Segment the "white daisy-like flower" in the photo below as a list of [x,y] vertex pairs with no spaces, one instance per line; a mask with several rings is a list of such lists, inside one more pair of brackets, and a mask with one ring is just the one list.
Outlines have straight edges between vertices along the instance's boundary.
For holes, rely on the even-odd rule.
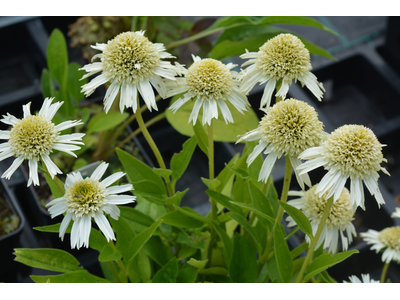
[[328,172],[321,180],[316,192],[323,194],[330,189],[330,191],[327,197],[334,196],[334,200],[338,199],[347,179],[350,178],[351,182],[350,188],[352,205],[354,210],[359,206],[365,210],[363,185],[363,181],[370,192],[375,198],[379,206],[385,202],[379,189],[377,180],[379,179],[378,171],[382,171],[387,174],[390,175],[380,164],[387,159],[383,158],[382,150],[382,146],[372,131],[362,125],[345,125],[338,128],[328,136],[321,146],[311,148],[306,150],[298,156],[300,159],[309,160],[298,167],[300,174],[304,174],[321,166],[323,166]]
[[397,207],[395,211],[391,216],[393,218],[400,218],[400,207]]
[[400,264],[400,226],[395,226],[393,227],[389,227],[379,232],[375,230],[370,229],[366,232],[360,234],[363,239],[368,243],[366,244],[372,244],[371,250],[376,250],[376,254],[382,250],[384,250],[382,254],[382,262],[386,263],[390,263],[391,261],[395,261]]
[[45,98],[42,107],[37,115],[32,115],[30,111],[31,102],[23,106],[23,119],[19,119],[8,113],[0,121],[12,127],[10,131],[0,130],[0,139],[9,141],[0,144],[0,161],[1,161],[14,155],[15,159],[9,168],[3,173],[2,178],[10,179],[12,175],[22,163],[24,160],[28,160],[29,170],[29,174],[28,187],[32,184],[39,185],[38,170],[38,163],[41,159],[53,179],[56,174],[62,174],[61,170],[52,162],[49,155],[54,150],[62,151],[76,157],[72,151],[79,150],[81,147],[76,144],[84,145],[81,140],[85,134],[79,133],[60,135],[60,132],[66,129],[83,124],[81,121],[66,121],[56,125],[51,121],[63,103],[63,102],[52,103],[53,98]]
[[250,59],[241,66],[251,65],[242,71],[243,80],[240,88],[246,95],[258,81],[261,85],[266,82],[263,95],[259,106],[269,108],[271,101],[271,97],[277,83],[281,80],[281,86],[275,96],[285,99],[286,95],[293,80],[296,82],[298,80],[310,90],[320,102],[322,98],[324,89],[322,83],[318,82],[316,76],[310,72],[312,68],[310,61],[310,54],[299,38],[291,34],[280,34],[265,43],[258,52],[247,52],[239,57],[246,59]]
[[202,60],[200,57],[192,55],[194,62],[187,71],[184,78],[179,78],[175,81],[166,81],[167,91],[167,97],[182,93],[186,93],[182,97],[172,104],[170,108],[174,113],[188,101],[192,99],[195,100],[194,106],[189,118],[188,122],[192,121],[194,126],[202,106],[203,110],[202,124],[210,124],[213,118],[218,119],[218,108],[219,108],[226,123],[230,122],[234,122],[231,112],[225,102],[227,100],[242,114],[250,105],[245,95],[239,91],[239,81],[235,79],[237,72],[230,70],[237,65],[230,63],[226,65],[217,60],[208,58]]
[[[337,252],[339,239],[339,237],[342,245],[342,251],[346,251],[353,238],[356,234],[355,228],[351,221],[354,219],[354,212],[351,204],[349,191],[345,188],[344,188],[337,201],[333,204],[316,246],[317,249],[323,242],[323,249],[328,248],[328,251],[333,254]],[[320,197],[316,192],[316,190],[318,185],[315,185],[306,191],[289,191],[288,195],[300,197],[289,201],[287,203],[301,210],[310,221],[314,236],[317,231],[319,225],[326,206],[327,200],[326,193]],[[297,224],[289,215],[286,220],[289,227],[296,226]],[[310,239],[307,235],[305,240],[310,244]]]
[[139,31],[135,32],[125,32],[118,35],[113,39],[106,43],[97,43],[93,48],[103,52],[92,57],[92,61],[97,58],[100,58],[100,62],[93,62],[82,67],[81,70],[89,72],[81,78],[86,78],[99,72],[103,73],[81,87],[86,96],[91,95],[98,87],[108,82],[111,82],[104,99],[104,108],[107,113],[110,110],[111,106],[120,91],[120,97],[119,107],[122,114],[124,107],[132,107],[133,112],[136,112],[137,106],[137,92],[139,92],[150,111],[153,109],[158,110],[153,90],[153,86],[163,99],[166,97],[166,88],[162,78],[167,78],[171,80],[175,80],[175,76],[181,74],[185,69],[179,64],[172,65],[169,61],[161,61],[165,58],[172,58],[171,54],[165,51],[164,45],[160,43],[152,43],[144,35],[144,31]]
[[356,276],[355,275],[349,276],[349,278],[350,282],[344,281],[342,282],[347,283],[380,283],[380,281],[379,280],[375,280],[370,278],[370,274],[361,274],[361,280]]
[[259,154],[263,152],[268,155],[265,159],[259,174],[258,180],[267,181],[276,160],[283,155],[288,156],[294,170],[298,183],[304,191],[304,183],[311,187],[311,182],[308,174],[304,174],[300,175],[296,168],[302,163],[298,158],[298,154],[311,147],[319,146],[324,138],[323,123],[318,120],[318,115],[314,108],[305,102],[294,99],[289,99],[277,103],[269,109],[267,114],[261,120],[257,128],[241,136],[237,142],[259,140],[258,144],[253,151],[248,157],[247,164],[250,165]]
[[76,247],[78,249],[83,246],[89,247],[89,239],[91,228],[91,219],[94,218],[94,220],[108,241],[115,240],[115,236],[111,226],[105,215],[108,214],[117,221],[121,212],[117,206],[134,202],[137,197],[128,195],[117,195],[119,194],[133,190],[133,186],[130,184],[111,186],[114,182],[118,180],[126,174],[122,172],[117,172],[100,181],[106,170],[109,164],[102,162],[95,170],[90,177],[83,179],[81,172],[76,172],[68,174],[65,182],[65,192],[64,196],[53,200],[46,205],[52,218],[66,213],[60,226],[59,233],[59,237],[63,240],[67,228],[71,220],[73,221],[70,240],[72,249]]

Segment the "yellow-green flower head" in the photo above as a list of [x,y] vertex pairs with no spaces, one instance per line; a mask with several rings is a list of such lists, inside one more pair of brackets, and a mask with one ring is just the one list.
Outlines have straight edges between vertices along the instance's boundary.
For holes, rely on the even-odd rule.
[[[339,236],[341,241],[343,251],[346,251],[353,238],[356,234],[355,228],[351,221],[354,219],[354,212],[352,208],[349,191],[344,187],[336,202],[334,202],[327,219],[322,233],[317,244],[317,248],[324,242],[323,248],[329,248],[329,252],[334,253],[337,251],[338,246]],[[296,192],[294,191],[289,191],[289,195],[300,196],[300,198],[288,201],[289,204],[303,211],[303,212],[310,221],[312,226],[313,234],[316,233],[326,206],[328,193],[327,192],[321,196],[316,192],[318,185],[314,185],[309,190]],[[290,217],[285,220],[289,221],[288,227],[295,226],[296,224],[294,220]],[[310,237],[306,237],[308,243],[310,243]],[[346,236],[342,233],[346,231]]]
[[139,31],[135,32],[125,32],[118,35],[106,44],[98,43],[93,48],[103,53],[95,55],[92,59],[100,58],[100,62],[94,62],[81,68],[88,73],[81,78],[86,78],[99,72],[103,73],[90,82],[82,86],[82,91],[87,96],[91,95],[97,88],[107,82],[111,82],[110,86],[107,90],[104,100],[104,108],[107,113],[119,91],[120,93],[120,110],[122,113],[125,107],[132,107],[133,112],[136,112],[137,106],[137,93],[139,92],[149,109],[153,109],[157,110],[153,88],[154,87],[161,97],[166,98],[166,90],[163,78],[174,80],[176,75],[180,75],[186,71],[182,66],[177,63],[174,65],[167,61],[161,61],[165,58],[172,58],[173,56],[166,52],[163,44],[150,42],[144,35],[144,31]]
[[347,178],[351,178],[351,191],[353,207],[355,210],[359,205],[365,210],[362,182],[363,180],[372,195],[376,198],[378,205],[385,203],[379,189],[377,181],[379,177],[377,171],[383,171],[389,175],[385,168],[381,167],[381,163],[387,160],[383,158],[382,149],[384,145],[380,144],[373,132],[362,125],[345,125],[338,128],[332,133],[327,138],[321,146],[309,149],[300,154],[300,159],[310,160],[299,167],[300,175],[322,166],[329,171],[321,181],[317,193],[324,193],[330,188],[329,196],[334,195],[335,201],[338,197],[346,182]]
[[280,97],[284,99],[293,80],[296,82],[298,80],[310,90],[320,102],[322,98],[324,89],[322,83],[318,83],[316,76],[310,72],[312,69],[310,61],[310,54],[299,38],[291,34],[280,34],[269,40],[260,48],[258,52],[247,52],[239,57],[249,60],[241,66],[251,65],[241,73],[243,78],[240,90],[247,94],[254,86],[258,81],[261,84],[267,82],[265,87],[263,96],[259,106],[269,108],[272,94],[278,81],[283,82],[275,96]]
[[376,254],[377,253],[384,249],[382,256],[382,261],[386,263],[390,263],[391,261],[395,261],[400,264],[400,226],[396,226],[392,227],[389,227],[379,232],[371,229],[366,232],[360,234],[367,243],[368,244],[372,244],[371,250],[376,250]]
[[210,124],[213,118],[218,119],[218,108],[219,108],[226,123],[230,122],[234,122],[230,111],[225,102],[227,100],[236,107],[237,110],[243,114],[249,105],[246,96],[240,92],[238,87],[239,83],[234,77],[238,74],[230,69],[236,66],[231,63],[226,65],[217,60],[208,58],[203,59],[193,55],[194,62],[188,70],[184,78],[179,78],[175,81],[166,81],[167,91],[167,97],[182,93],[185,93],[183,97],[174,102],[170,108],[174,113],[191,99],[195,100],[194,106],[189,118],[188,122],[192,121],[194,126],[201,108],[203,108],[203,113],[202,124]]
[[[297,100],[292,98],[284,101],[280,101],[270,108],[267,113],[261,120],[257,129],[251,131],[243,135],[237,142],[255,140],[259,140],[258,144],[249,156],[247,160],[249,166],[261,152],[268,155],[260,172],[259,180],[267,181],[276,159],[284,155],[289,157],[294,168],[300,165],[301,161],[297,158],[300,153],[311,147],[319,146],[324,138],[323,123],[319,121],[317,113],[314,108],[305,102]],[[296,175],[300,185],[304,189],[304,181],[307,185],[311,185],[308,175],[301,177],[296,171]]]
[[95,170],[90,177],[83,179],[81,172],[74,172],[67,175],[65,186],[65,192],[64,196],[53,200],[46,205],[52,218],[65,214],[63,220],[60,225],[59,237],[63,240],[67,228],[71,221],[73,222],[70,241],[72,250],[75,246],[78,250],[81,246],[89,247],[89,239],[91,228],[92,217],[108,241],[115,240],[115,236],[110,224],[105,215],[109,214],[113,219],[118,220],[120,211],[117,205],[127,204],[135,201],[136,197],[131,195],[119,194],[128,192],[134,189],[131,184],[119,185],[112,185],[126,174],[122,172],[116,172],[100,181],[108,166],[108,163],[102,162]]
[[24,115],[23,119],[19,119],[9,114],[3,117],[0,121],[12,127],[10,131],[6,131],[0,130],[0,139],[8,139],[8,142],[0,144],[0,161],[1,161],[14,155],[15,159],[10,167],[3,173],[2,178],[10,179],[12,175],[24,160],[28,160],[29,170],[29,174],[28,187],[33,183],[39,186],[38,169],[38,162],[41,160],[46,166],[52,179],[57,174],[62,174],[61,170],[52,162],[49,155],[55,150],[64,152],[76,157],[72,151],[80,149],[80,145],[84,144],[80,141],[84,135],[83,133],[77,133],[61,135],[60,132],[67,129],[84,123],[77,121],[66,121],[56,125],[51,121],[63,102],[52,103],[53,98],[46,98],[38,114],[33,116],[30,111],[31,102],[23,106],[23,111]]

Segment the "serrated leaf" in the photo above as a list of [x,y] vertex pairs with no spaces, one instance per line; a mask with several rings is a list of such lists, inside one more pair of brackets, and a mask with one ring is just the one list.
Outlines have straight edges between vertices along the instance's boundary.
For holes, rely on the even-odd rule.
[[167,264],[160,269],[154,276],[152,280],[153,283],[174,283],[176,282],[176,278],[178,274],[178,263],[176,257],[172,257]]
[[279,225],[275,226],[274,235],[274,249],[275,257],[277,266],[280,276],[282,283],[288,283],[292,277],[293,271],[293,262],[289,248],[287,243],[285,240],[283,232],[283,226],[279,224]]
[[195,149],[197,145],[197,139],[194,135],[183,143],[181,152],[177,153],[174,154],[171,159],[171,164],[170,162],[172,172],[171,176],[172,178],[172,182],[174,183],[182,176],[186,169],[191,159]]
[[256,253],[252,251],[252,249],[246,240],[239,234],[235,234],[233,240],[233,249],[229,267],[229,274],[232,282],[241,283],[255,283],[257,279],[258,271],[256,256]]
[[107,130],[112,129],[119,125],[129,117],[129,115],[127,112],[123,112],[122,114],[118,111],[109,111],[108,113],[102,112],[92,117],[89,122],[87,126],[87,134],[89,134],[95,132],[99,132]]
[[39,283],[48,283],[46,282],[53,283],[106,283],[111,282],[103,278],[94,275],[85,270],[76,270],[78,271],[73,271],[62,274],[56,275],[47,275],[43,276],[31,275],[30,277],[34,282]]
[[322,254],[312,261],[303,280],[303,282],[305,282],[312,277],[332,266],[337,264],[346,259],[352,255],[360,252],[357,250],[352,250],[350,251],[349,251],[338,253],[334,255],[327,253]]
[[47,64],[50,72],[52,76],[57,82],[61,88],[66,87],[68,70],[68,58],[67,47],[65,38],[63,34],[60,30],[56,28],[52,32],[49,38],[47,49]]
[[313,238],[312,227],[310,222],[307,217],[306,217],[302,211],[294,207],[289,204],[279,201],[279,203],[282,207],[293,219],[302,231],[306,234],[312,239]]
[[77,270],[81,269],[79,261],[75,257],[69,253],[65,251],[57,249],[38,248],[34,249],[28,248],[16,248],[14,253],[16,256],[15,260],[31,267],[43,269],[51,271],[60,272],[65,272]]

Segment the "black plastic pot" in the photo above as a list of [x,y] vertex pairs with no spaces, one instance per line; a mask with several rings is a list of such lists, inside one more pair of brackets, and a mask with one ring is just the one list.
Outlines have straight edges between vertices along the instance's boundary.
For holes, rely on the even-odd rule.
[[19,224],[17,228],[11,232],[7,234],[0,237],[0,255],[1,259],[0,278],[0,282],[15,282],[18,272],[19,268],[18,263],[14,261],[13,250],[15,248],[20,247],[21,243],[20,239],[21,237],[22,231],[25,225],[25,217],[22,212],[19,206],[18,202],[16,198],[13,190],[9,187],[7,182],[3,179],[1,179],[0,192],[1,196],[6,202],[14,215],[18,216],[19,220]]

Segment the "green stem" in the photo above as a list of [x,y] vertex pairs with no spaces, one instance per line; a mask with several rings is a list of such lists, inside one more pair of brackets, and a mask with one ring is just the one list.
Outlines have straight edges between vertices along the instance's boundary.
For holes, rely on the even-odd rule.
[[[121,280],[125,283],[127,283],[127,272],[125,267],[121,259],[117,259],[119,260],[115,260],[120,268],[122,272],[123,276],[123,280]],[[114,252],[115,253],[119,252],[118,251],[115,246],[114,242],[111,239],[109,242],[109,245],[113,248]]]
[[324,212],[320,221],[317,231],[315,235],[311,240],[310,246],[308,250],[307,255],[304,261],[298,276],[296,283],[301,283],[303,279],[304,275],[305,272],[308,266],[312,259],[313,254],[317,243],[319,239],[327,219],[330,213],[334,201],[333,196],[328,199],[325,207]]
[[180,46],[197,40],[213,34],[224,30],[242,25],[244,24],[242,23],[237,23],[239,24],[235,24],[228,26],[224,27],[220,27],[213,29],[209,30],[205,30],[203,31],[186,38],[176,41],[166,45],[165,48],[168,49]]
[[133,16],[131,19],[131,31],[134,32],[136,31],[137,26],[139,17],[137,16]]
[[[291,180],[292,172],[292,166],[289,157],[290,156],[286,156],[285,165],[284,182],[282,190],[281,199],[280,201],[286,203]],[[273,235],[274,229],[276,225],[281,223],[281,221],[284,211],[282,206],[280,206],[278,210],[277,216],[276,218],[274,227],[271,231],[271,232],[268,236],[266,247],[264,252],[260,260],[262,264],[266,261],[268,254],[271,251],[272,247]]]
[[[153,152],[156,158],[161,169],[165,169],[166,171],[166,166],[161,154],[159,150],[147,129],[146,125],[144,122],[140,109],[136,110],[136,119],[141,130],[145,138]],[[169,195],[169,196],[173,196],[173,189],[169,177],[167,180],[166,178],[166,183]],[[137,97],[138,107],[139,107],[139,97]]]
[[381,277],[380,279],[380,283],[385,283],[386,276],[390,263],[389,261],[389,263],[385,263],[383,267]]
[[[55,181],[53,178],[52,180],[56,185],[59,190],[62,194],[65,194],[65,190],[61,180],[58,179],[58,176]],[[51,179],[51,176],[44,162],[41,159],[41,164],[38,164],[38,169],[49,176]]]
[[113,261],[107,261],[106,263],[114,277],[117,283],[121,283],[122,282],[118,273],[118,272],[115,267]]

